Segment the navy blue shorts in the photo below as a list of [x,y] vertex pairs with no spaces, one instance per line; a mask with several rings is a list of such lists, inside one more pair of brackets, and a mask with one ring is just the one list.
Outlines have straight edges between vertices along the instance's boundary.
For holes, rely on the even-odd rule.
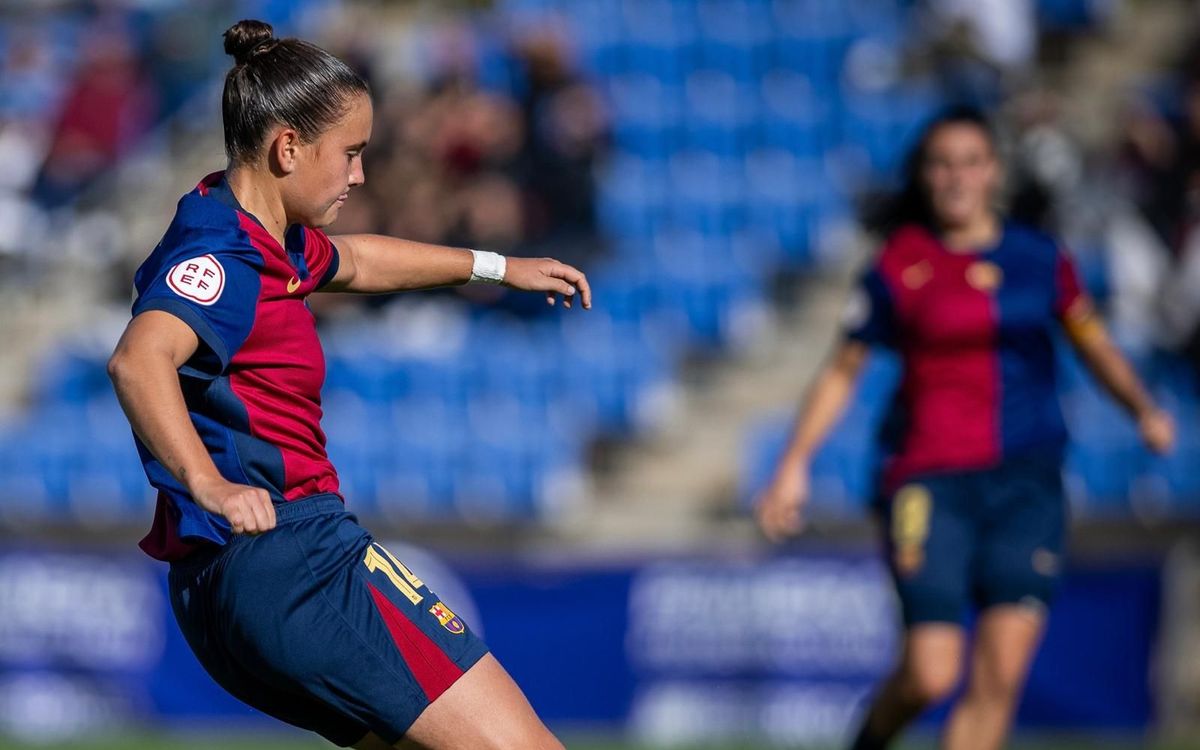
[[1059,461],[1034,459],[1008,461],[993,469],[924,475],[911,480],[883,502],[885,550],[901,603],[905,623],[940,622],[962,623],[971,608],[982,609],[999,604],[1022,603],[1041,610],[1050,605],[1059,579],[1064,549],[1067,511]]
[[319,733],[338,746],[350,746],[372,731],[391,744],[399,740],[425,708],[488,652],[483,642],[407,568],[366,532],[335,495],[321,495],[276,506],[278,527],[260,536],[235,536],[229,544],[204,550],[172,565],[169,576],[171,603],[182,632],[200,662],[216,682],[240,700],[284,722]]

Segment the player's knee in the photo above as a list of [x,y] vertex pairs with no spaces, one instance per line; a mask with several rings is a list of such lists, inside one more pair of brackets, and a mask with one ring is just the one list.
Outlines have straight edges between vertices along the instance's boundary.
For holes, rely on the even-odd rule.
[[938,660],[929,660],[924,662],[916,662],[905,665],[902,676],[904,691],[911,701],[920,706],[927,706],[939,703],[949,698],[958,685],[960,677],[960,669],[957,662]]
[[997,664],[984,668],[977,668],[970,681],[969,690],[975,699],[999,705],[1008,705],[1016,702],[1025,680],[1025,671],[1008,664]]

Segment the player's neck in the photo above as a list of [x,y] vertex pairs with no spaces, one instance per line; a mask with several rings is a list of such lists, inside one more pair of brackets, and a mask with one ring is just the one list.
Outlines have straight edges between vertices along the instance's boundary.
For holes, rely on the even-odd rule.
[[941,233],[942,244],[948,249],[956,253],[968,253],[979,252],[994,247],[999,240],[1001,229],[1001,223],[996,215],[990,213],[975,220],[959,226],[943,227]]
[[252,169],[231,166],[226,173],[226,180],[237,201],[246,212],[254,216],[273,237],[284,246],[287,221],[282,199],[272,184],[264,184],[264,179]]

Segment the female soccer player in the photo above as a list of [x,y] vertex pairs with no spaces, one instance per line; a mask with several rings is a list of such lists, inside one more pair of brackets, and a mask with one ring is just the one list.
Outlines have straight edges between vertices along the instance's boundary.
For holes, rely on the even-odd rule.
[[785,453],[756,511],[766,536],[776,541],[801,532],[811,457],[844,409],[871,346],[893,346],[902,358],[903,378],[897,397],[900,433],[884,466],[879,489],[888,563],[900,598],[906,628],[898,668],[875,697],[854,748],[882,748],[923,709],[948,697],[961,678],[966,640],[962,619],[970,605],[979,609],[966,690],[944,729],[943,746],[952,750],[986,750],[1003,745],[1062,565],[1066,511],[1060,473],[1067,434],[1056,396],[1053,332],[1059,326],[1100,382],[1137,422],[1146,445],[1157,453],[1167,451],[1173,443],[1173,423],[1153,402],[1110,339],[1078,282],[1070,258],[1052,237],[1001,218],[993,208],[1002,177],[994,136],[984,117],[973,110],[953,110],[931,122],[910,159],[909,186],[898,202],[906,220],[888,236],[878,259],[864,276],[846,312],[845,336],[807,394]]
[[344,508],[319,422],[324,360],[306,298],[315,291],[384,292],[484,281],[545,293],[552,305],[560,294],[566,307],[577,294],[585,309],[592,303],[585,275],[554,260],[519,259],[368,235],[328,237],[319,228],[333,222],[352,188],[364,182],[361,157],[371,135],[372,105],[366,83],[340,60],[306,41],[274,38],[269,24],[243,20],[224,33],[225,49],[236,61],[225,81],[222,107],[228,169],[207,177],[185,197],[163,239],[136,274],[133,316],[109,363],[109,373],[133,429],[148,477],[159,493],[155,524],[142,546],[150,555],[170,562],[171,607],[192,649],[214,679],[239,699],[281,720],[319,733],[336,744],[358,748],[417,747],[445,750],[560,748],[509,676],[464,622],[404,565],[373,539]]

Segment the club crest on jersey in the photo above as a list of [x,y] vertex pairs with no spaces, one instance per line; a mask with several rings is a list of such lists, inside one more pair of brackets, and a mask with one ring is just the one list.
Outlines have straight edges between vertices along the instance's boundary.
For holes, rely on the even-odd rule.
[[445,629],[454,634],[460,634],[464,633],[466,628],[465,623],[440,601],[439,601],[429,609],[429,612],[437,618],[439,622]]
[[922,287],[932,279],[933,275],[933,268],[931,263],[927,260],[922,260],[905,268],[901,273],[901,280],[905,287],[911,290],[916,290]]
[[208,306],[213,304],[221,297],[225,284],[225,271],[219,261],[211,253],[183,261],[172,267],[167,275],[167,282],[170,289],[178,295],[201,305]]
[[1000,267],[993,263],[986,261],[978,261],[970,265],[966,271],[966,280],[971,286],[980,291],[991,292],[1000,287],[1003,280],[1003,273]]

